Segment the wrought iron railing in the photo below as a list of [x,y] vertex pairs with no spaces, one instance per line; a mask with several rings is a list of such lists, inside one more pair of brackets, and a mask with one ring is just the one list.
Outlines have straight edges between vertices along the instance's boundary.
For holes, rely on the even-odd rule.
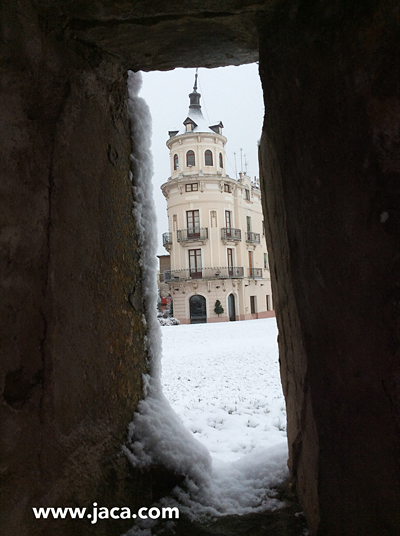
[[244,278],[244,267],[215,267],[213,268],[200,268],[192,269],[170,270],[164,271],[164,282],[182,281],[199,278],[204,279],[219,279]]
[[224,240],[230,240],[241,241],[241,231],[240,229],[232,228],[222,228],[221,231],[221,238]]
[[172,244],[172,233],[168,232],[164,232],[162,236],[163,246]]
[[204,240],[208,239],[208,228],[194,227],[193,228],[177,230],[177,242],[189,241]]
[[254,278],[262,278],[262,269],[260,268],[249,268],[249,276],[247,277]]
[[258,233],[250,232],[246,232],[246,242],[251,243],[255,243],[259,244],[260,242],[260,234]]

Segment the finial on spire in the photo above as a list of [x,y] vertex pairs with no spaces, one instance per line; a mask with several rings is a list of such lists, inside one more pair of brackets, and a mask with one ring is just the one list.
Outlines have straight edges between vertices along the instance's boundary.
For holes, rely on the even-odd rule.
[[189,94],[190,102],[190,104],[189,109],[193,111],[197,111],[201,113],[200,99],[201,95],[197,92],[197,84],[198,72],[198,68],[196,68],[195,80],[193,88],[193,92]]

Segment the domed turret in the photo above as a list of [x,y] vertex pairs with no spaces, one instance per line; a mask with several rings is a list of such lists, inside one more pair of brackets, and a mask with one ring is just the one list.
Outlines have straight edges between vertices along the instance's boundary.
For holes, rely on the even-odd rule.
[[197,90],[197,83],[198,75],[196,71],[193,90],[189,95],[189,105],[188,114],[185,120],[183,121],[184,129],[180,130],[169,131],[169,139],[166,146],[170,149],[171,175],[171,179],[191,175],[207,176],[214,175],[225,177],[225,145],[227,140],[222,134],[223,125],[221,121],[218,123],[209,125],[202,113],[200,101],[201,95]]

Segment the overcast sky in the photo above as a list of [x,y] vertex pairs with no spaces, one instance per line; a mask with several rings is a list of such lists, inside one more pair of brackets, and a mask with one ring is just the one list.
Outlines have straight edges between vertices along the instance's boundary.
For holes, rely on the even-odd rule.
[[[235,152],[237,172],[241,171],[241,148],[242,152],[243,172],[247,161],[247,172],[251,177],[258,176],[257,143],[260,137],[264,111],[262,93],[257,64],[234,66],[215,69],[199,68],[198,90],[201,94],[201,104],[204,117],[212,124],[222,121],[224,125],[223,134],[227,137],[226,154],[227,173],[230,177],[235,178]],[[166,207],[166,201],[159,187],[170,177],[169,151],[166,146],[169,130],[180,130],[188,114],[189,100],[188,96],[194,86],[195,69],[176,69],[168,72],[155,71],[148,73],[142,73],[143,85],[139,95],[147,101],[151,111],[153,128],[152,139],[152,148],[154,164],[153,184],[158,223],[158,235],[159,241],[157,255],[168,253],[162,248],[161,235],[168,230]]]

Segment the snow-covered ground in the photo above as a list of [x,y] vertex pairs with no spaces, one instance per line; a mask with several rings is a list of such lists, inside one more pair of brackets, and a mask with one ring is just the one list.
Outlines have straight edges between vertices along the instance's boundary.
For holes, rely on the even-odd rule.
[[[171,496],[161,500],[166,505],[178,506],[181,512],[193,519],[275,510],[284,504],[275,498],[274,488],[288,476],[287,463],[286,414],[279,374],[276,320],[268,319],[237,322],[162,327],[162,383],[164,393],[172,408],[161,398],[150,398],[141,406],[141,414],[137,414],[133,426],[140,439],[131,445],[130,459],[139,464],[149,451],[153,459],[160,461],[177,472],[187,475],[183,487],[177,486]],[[175,419],[182,419],[185,429]],[[137,534],[135,528],[129,535]],[[153,532],[143,532],[146,536]]]
[[213,459],[229,462],[237,460],[257,449],[263,449],[286,442],[286,411],[279,373],[276,320],[271,318],[261,320],[162,327],[162,382],[165,395],[188,429],[207,447]]

